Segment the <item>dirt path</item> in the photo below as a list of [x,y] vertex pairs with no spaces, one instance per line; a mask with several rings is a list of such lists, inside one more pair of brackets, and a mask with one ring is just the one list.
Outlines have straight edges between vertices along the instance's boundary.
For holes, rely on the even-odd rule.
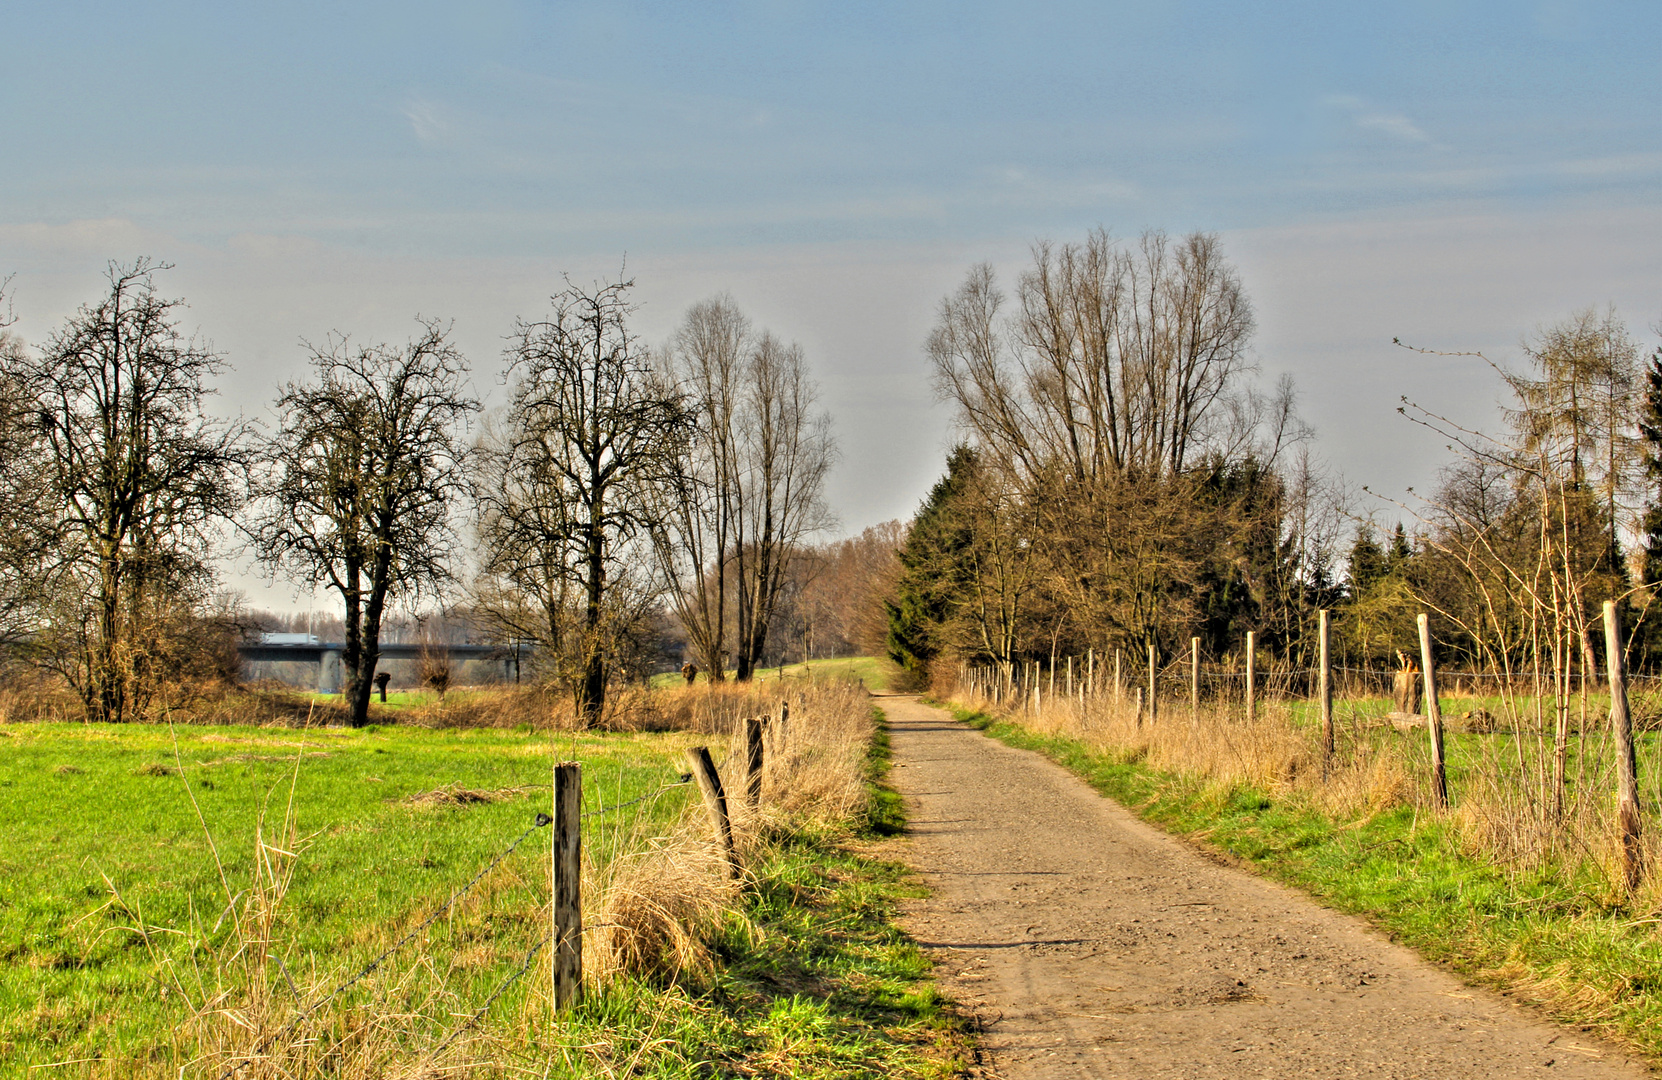
[[934,893],[907,913],[907,927],[935,957],[944,988],[982,1016],[992,1075],[1017,1080],[1044,1077],[1645,1077],[1648,1069],[1587,1035],[1549,1024],[1491,994],[1471,989],[1355,920],[1323,908],[1301,894],[1207,859],[1150,826],[1039,755],[1006,747],[907,697],[883,700],[892,728],[896,786],[909,802],[909,835],[897,842],[898,855],[920,871]]

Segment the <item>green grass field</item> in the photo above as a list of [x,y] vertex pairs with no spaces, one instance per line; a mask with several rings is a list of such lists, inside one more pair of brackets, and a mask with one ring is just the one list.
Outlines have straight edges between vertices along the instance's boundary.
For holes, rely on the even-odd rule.
[[[1536,728],[1535,698],[1518,697],[1508,704],[1497,696],[1439,695],[1445,730],[1445,757],[1451,793],[1456,802],[1475,769],[1496,767],[1516,773],[1520,738],[1523,756],[1533,771],[1553,753],[1553,714],[1550,698],[1545,707],[1545,731]],[[1336,699],[1334,713],[1340,755],[1346,753],[1346,743],[1390,741],[1418,775],[1428,775],[1431,766],[1429,733],[1423,720],[1400,728],[1381,721],[1395,706],[1386,698]],[[1589,693],[1584,715],[1578,698],[1572,705],[1566,754],[1566,785],[1572,795],[1582,786],[1592,786],[1594,795],[1612,785],[1608,694]],[[1662,732],[1638,729],[1634,736],[1642,800],[1654,809],[1662,790]],[[1315,701],[1295,700],[1284,703],[1294,724],[1311,732],[1320,727],[1320,709]],[[1630,699],[1636,722],[1652,717],[1656,702],[1648,695]],[[1473,715],[1488,715],[1494,729],[1477,734],[1470,730]],[[1507,707],[1520,711],[1519,732],[1514,732]],[[1177,715],[1187,716],[1185,704]]]
[[[279,846],[291,779],[302,849],[295,881],[283,905],[279,955],[305,988],[326,983],[370,958],[390,935],[423,916],[525,829],[546,805],[551,749],[548,739],[490,730],[179,728],[177,752],[165,726],[40,726],[0,730],[0,783],[8,808],[0,856],[0,1058],[25,1065],[93,1056],[143,1059],[160,1050],[166,1033],[210,987],[196,973],[234,933],[228,911],[251,883],[257,818],[266,814],[266,842]],[[546,884],[548,831],[538,830],[425,943],[459,1000],[483,999],[541,929],[528,921]],[[560,752],[584,761],[586,803],[623,801],[676,779],[686,735],[609,735],[560,741]],[[681,812],[689,791],[681,786],[629,812],[638,823],[665,826]],[[411,797],[449,786],[490,794],[482,801],[411,803]],[[605,850],[603,825],[588,840]],[[222,883],[208,836],[225,868]]]
[[[434,705],[444,702],[462,704],[472,699],[489,696],[493,691],[486,688],[459,687],[442,694],[430,689],[389,689],[386,702],[382,702],[378,691],[371,691],[370,710],[372,721],[378,711],[390,719],[403,710]],[[342,694],[325,694],[313,692],[295,692],[295,697],[323,704],[340,705],[343,701]]]
[[[17,725],[0,728],[0,772],[5,828],[0,831],[0,1076],[221,1075],[212,1062],[192,1067],[191,1018],[206,1000],[234,1008],[250,996],[233,953],[238,948],[270,948],[264,978],[278,1018],[292,1016],[415,927],[526,829],[546,805],[552,755],[583,761],[586,808],[615,805],[678,780],[685,746],[709,742],[721,761],[725,739],[679,733],[538,736],[499,729],[435,730],[382,725],[363,728],[178,727],[139,726]],[[779,837],[761,852],[748,889],[713,945],[720,962],[711,982],[672,983],[632,977],[608,984],[554,1028],[540,1022],[538,967],[492,1004],[473,1054],[497,1062],[468,1075],[614,1075],[618,1055],[633,1056],[632,1075],[669,1078],[738,1075],[929,1077],[951,1073],[963,1028],[932,990],[921,953],[892,924],[894,905],[915,890],[900,869],[847,851],[852,831],[893,832],[897,807],[880,786],[881,754],[872,763],[873,812],[844,826]],[[369,1017],[396,1027],[392,1059],[408,1061],[439,1042],[524,964],[527,950],[546,932],[549,829],[532,829],[520,847],[412,944],[330,1006],[324,1029],[338,1038]],[[585,851],[599,860],[669,831],[698,796],[690,784],[585,826]],[[267,857],[293,850],[294,878],[266,946],[237,933],[236,915],[246,913],[262,820]],[[298,839],[281,832],[292,791]]]

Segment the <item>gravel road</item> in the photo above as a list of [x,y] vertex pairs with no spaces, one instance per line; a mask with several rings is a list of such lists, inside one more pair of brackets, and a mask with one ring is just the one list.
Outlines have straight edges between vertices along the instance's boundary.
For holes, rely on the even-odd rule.
[[1526,1077],[1633,1078],[1652,1075],[1644,1065],[1586,1034],[1557,1026],[1484,990],[1470,988],[1353,918],[1327,910],[1302,894],[1216,862],[1152,827],[1038,754],[1007,748],[909,697],[886,697],[881,703],[891,723],[896,786],[908,801],[909,833],[894,842],[893,854],[918,869],[933,895],[908,909],[905,925],[935,958],[943,988],[981,1017],[987,1061],[981,1075],[1019,1080],[1058,1077]]

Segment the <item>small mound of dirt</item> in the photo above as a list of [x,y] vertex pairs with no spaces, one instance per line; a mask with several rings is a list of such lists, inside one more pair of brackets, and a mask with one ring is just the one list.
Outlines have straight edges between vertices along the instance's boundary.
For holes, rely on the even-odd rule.
[[173,775],[173,768],[157,762],[149,762],[133,770],[134,775],[143,776],[164,777]]
[[54,768],[53,772],[58,775],[69,775],[82,774],[84,770],[76,766],[69,764],[60,764]]
[[468,789],[454,783],[437,789],[408,796],[402,801],[408,805],[431,807],[456,807],[504,801],[515,797],[531,789],[524,787],[514,787],[486,790]]

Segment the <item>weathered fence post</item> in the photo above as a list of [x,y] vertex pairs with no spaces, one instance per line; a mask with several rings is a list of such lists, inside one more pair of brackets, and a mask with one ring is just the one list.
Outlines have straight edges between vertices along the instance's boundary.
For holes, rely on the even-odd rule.
[[1138,686],[1135,692],[1135,721],[1136,727],[1140,729],[1142,725],[1144,716],[1144,691],[1142,687]]
[[1424,698],[1432,756],[1434,801],[1439,808],[1447,808],[1449,803],[1444,756],[1443,727],[1437,688],[1428,616],[1422,612],[1417,619],[1422,654]]
[[1200,638],[1196,636],[1191,636],[1191,728],[1198,728],[1199,722],[1200,688]]
[[551,966],[553,1010],[557,1012],[580,1003],[582,988],[581,851],[581,765],[576,762],[559,762],[553,768],[552,915],[552,944]]
[[1094,647],[1087,650],[1085,685],[1085,695],[1087,699],[1095,698],[1097,691],[1095,680]]
[[736,879],[741,873],[734,842],[725,794],[719,774],[714,765],[708,748],[700,746],[689,748],[686,752],[687,759],[700,788],[719,843],[728,862],[731,876]]
[[1322,609],[1319,613],[1319,692],[1323,747],[1323,773],[1325,778],[1332,758],[1335,752],[1335,733],[1332,703],[1332,680],[1330,650],[1330,618],[1328,609]]
[[1245,713],[1246,722],[1249,726],[1253,724],[1255,719],[1255,631],[1246,631]]
[[745,718],[744,725],[746,744],[746,803],[753,812],[760,807],[761,799],[763,772],[765,760],[764,739],[765,730],[763,717]]
[[1623,646],[1618,612],[1615,603],[1607,601],[1603,606],[1611,727],[1616,746],[1618,774],[1618,811],[1623,867],[1628,887],[1636,890],[1643,878],[1640,807],[1636,775],[1636,760],[1627,692]]
[[1074,657],[1070,654],[1066,659],[1066,695],[1071,701],[1075,696],[1074,669]]
[[1147,708],[1149,721],[1151,725],[1157,722],[1158,717],[1157,694],[1156,645],[1151,641],[1147,646],[1148,660],[1148,696]]
[[1120,705],[1123,701],[1122,656],[1124,651],[1116,646],[1114,658],[1114,678],[1113,699],[1116,706]]

